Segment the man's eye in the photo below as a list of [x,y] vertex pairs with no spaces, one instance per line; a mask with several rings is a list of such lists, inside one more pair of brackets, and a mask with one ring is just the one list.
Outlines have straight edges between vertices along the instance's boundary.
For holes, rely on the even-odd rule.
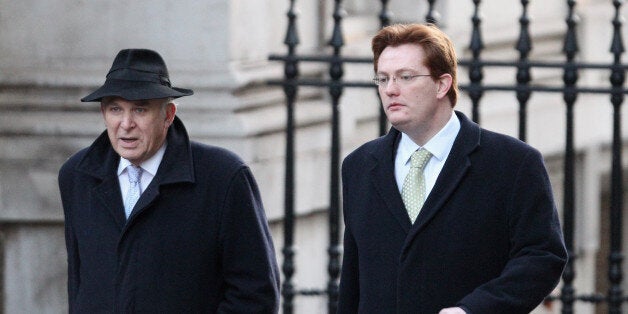
[[121,110],[120,107],[111,106],[109,110],[113,112],[119,112]]
[[378,83],[383,84],[387,83],[389,79],[387,78],[389,77],[377,77],[376,79]]
[[401,75],[400,78],[403,81],[409,81],[414,77],[411,75]]
[[144,108],[137,108],[134,110],[138,113],[143,113],[147,110]]

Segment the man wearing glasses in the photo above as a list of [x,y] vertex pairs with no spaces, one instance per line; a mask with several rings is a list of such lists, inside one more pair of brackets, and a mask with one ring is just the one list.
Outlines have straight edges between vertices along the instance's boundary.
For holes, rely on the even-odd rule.
[[454,108],[458,94],[456,77],[457,60],[454,48],[449,38],[433,25],[410,24],[389,26],[380,30],[372,40],[375,78],[385,113],[392,126],[389,134],[363,145],[345,159],[342,170],[345,229],[343,262],[340,286],[339,313],[529,313],[556,287],[567,258],[550,184],[541,154],[535,149],[516,139],[482,129]]

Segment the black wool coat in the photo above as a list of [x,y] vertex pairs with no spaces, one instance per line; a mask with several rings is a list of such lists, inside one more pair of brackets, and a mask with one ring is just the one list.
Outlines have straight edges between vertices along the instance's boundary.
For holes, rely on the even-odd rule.
[[72,156],[62,167],[59,174],[59,184],[64,211],[66,240],[68,259],[68,286],[70,313],[277,313],[279,298],[279,278],[273,246],[257,185],[248,167],[235,155],[223,149],[191,142],[181,121],[176,117],[167,134],[168,145],[156,175],[142,195],[128,220],[125,218],[122,199],[116,171],[120,158],[112,148],[105,132],[89,147]]
[[338,313],[409,313],[434,314],[443,308],[461,306],[474,314],[501,313],[507,314],[528,313],[540,303],[558,283],[567,258],[548,176],[540,153],[519,140],[482,129],[457,111],[461,128],[446,162],[415,223],[410,222],[394,178],[394,159],[400,132],[393,128],[387,135],[363,145],[345,159],[342,168],[345,233]]

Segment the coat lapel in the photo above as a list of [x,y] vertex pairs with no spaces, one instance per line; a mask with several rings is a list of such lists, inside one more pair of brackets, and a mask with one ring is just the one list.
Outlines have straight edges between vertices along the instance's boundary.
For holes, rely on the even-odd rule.
[[116,171],[119,163],[120,157],[112,148],[106,131],[99,136],[76,168],[78,170],[102,181],[94,189],[95,196],[112,216],[119,228],[124,233],[141,213],[148,209],[158,196],[161,185],[179,182],[194,182],[193,165],[191,147],[187,132],[181,120],[177,116],[169,130],[167,137],[168,145],[165,153],[156,175],[146,190],[142,194],[128,220],[125,217],[120,187]]
[[132,224],[142,213],[154,207],[150,205],[156,200],[160,193],[160,187],[166,184],[185,182],[194,183],[193,161],[190,142],[187,133],[183,124],[177,116],[168,132],[167,139],[168,144],[162,160],[155,176],[145,191],[143,191],[129,218],[124,230],[126,231]]
[[96,140],[84,157],[76,167],[76,170],[91,176],[101,181],[93,190],[95,199],[99,200],[102,205],[103,209],[109,213],[115,221],[117,226],[121,230],[126,222],[126,218],[124,214],[122,198],[116,170],[119,162],[119,156],[111,147],[108,136],[105,130]]
[[460,130],[445,164],[435,184],[408,235],[404,244],[401,255],[405,257],[412,241],[426,226],[443,206],[460,183],[466,173],[471,166],[469,155],[479,146],[481,131],[478,125],[469,120],[463,113],[456,112],[461,124]]
[[126,218],[124,214],[124,208],[117,176],[109,176],[99,185],[94,190],[95,196],[99,199],[106,209],[114,219],[120,231],[126,223]]
[[410,230],[411,224],[396,183],[394,175],[394,159],[396,148],[400,134],[396,129],[392,128],[388,134],[383,138],[383,142],[378,145],[371,153],[374,160],[373,166],[370,170],[370,179],[378,194],[385,204],[387,208],[395,218],[406,233]]

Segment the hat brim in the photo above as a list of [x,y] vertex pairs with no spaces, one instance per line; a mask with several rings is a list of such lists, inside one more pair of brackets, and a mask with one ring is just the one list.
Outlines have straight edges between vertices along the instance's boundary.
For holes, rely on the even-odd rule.
[[101,87],[87,96],[81,99],[82,102],[100,102],[103,97],[115,96],[134,101],[135,100],[166,98],[177,98],[179,97],[193,95],[193,91],[189,89],[171,87],[151,82],[108,79]]

